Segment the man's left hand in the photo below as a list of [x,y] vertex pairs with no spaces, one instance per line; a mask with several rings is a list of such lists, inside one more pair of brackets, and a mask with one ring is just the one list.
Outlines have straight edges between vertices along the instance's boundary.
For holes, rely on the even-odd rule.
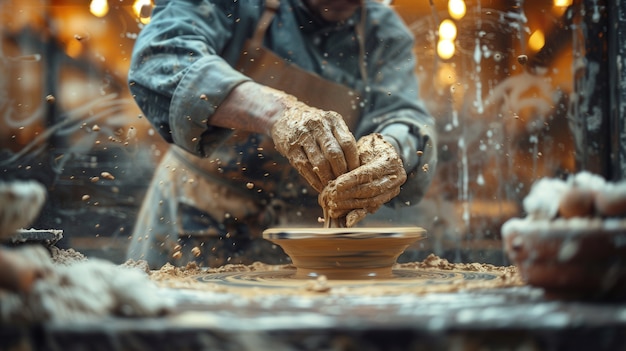
[[400,188],[407,178],[402,161],[395,148],[378,133],[363,136],[357,143],[359,157],[361,166],[345,174],[330,182],[320,194],[318,200],[329,219],[339,219],[340,224],[345,221],[345,226],[350,227],[365,217],[366,213],[373,213],[400,193]]

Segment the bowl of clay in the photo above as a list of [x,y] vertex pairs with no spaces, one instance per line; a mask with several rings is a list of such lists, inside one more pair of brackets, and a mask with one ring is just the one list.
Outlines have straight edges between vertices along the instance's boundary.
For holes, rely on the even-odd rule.
[[343,279],[341,280],[388,278],[393,277],[392,268],[400,254],[410,245],[426,237],[426,231],[419,227],[387,227],[383,228],[269,228],[262,233],[264,238],[280,246],[291,259],[296,269],[295,278],[311,278],[323,276],[329,279]]
[[544,289],[546,297],[560,299],[595,300],[626,300],[626,219],[582,218],[564,218],[536,220],[526,219],[510,219],[502,227],[503,246],[508,257],[517,267],[522,278],[530,285]]

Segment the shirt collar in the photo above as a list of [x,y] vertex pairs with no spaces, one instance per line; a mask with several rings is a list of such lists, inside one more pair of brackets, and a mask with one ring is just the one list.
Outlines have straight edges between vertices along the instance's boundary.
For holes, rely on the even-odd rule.
[[326,21],[310,10],[303,0],[292,0],[291,2],[296,19],[299,21],[303,32],[308,33],[324,33],[343,30],[349,28],[354,28],[359,21],[361,11],[356,10],[355,14],[345,21],[339,22],[330,22]]

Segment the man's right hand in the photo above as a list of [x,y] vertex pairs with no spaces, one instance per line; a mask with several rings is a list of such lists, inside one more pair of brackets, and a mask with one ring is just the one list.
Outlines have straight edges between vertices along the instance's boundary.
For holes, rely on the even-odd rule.
[[359,159],[355,138],[348,128],[341,115],[335,112],[316,109],[296,101],[292,105],[287,107],[283,114],[279,117],[272,127],[271,134],[277,150],[290,161],[291,165],[303,176],[314,189],[321,192],[331,180],[358,167]]
[[355,138],[340,115],[336,112],[326,111],[311,107],[299,101],[293,96],[278,90],[252,82],[245,82],[235,87],[209,120],[210,125],[270,135],[278,151],[289,160],[291,165],[302,175],[315,190],[321,192],[330,181],[347,172],[359,167],[359,157]]

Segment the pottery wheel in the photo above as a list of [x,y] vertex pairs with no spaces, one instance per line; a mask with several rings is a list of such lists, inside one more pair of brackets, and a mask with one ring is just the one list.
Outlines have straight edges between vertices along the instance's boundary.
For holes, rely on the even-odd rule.
[[361,293],[365,291],[369,293],[416,292],[457,291],[465,288],[496,287],[502,283],[501,274],[497,272],[476,272],[460,270],[414,269],[393,269],[394,278],[385,279],[339,280],[301,279],[295,278],[296,269],[290,266],[280,267],[271,270],[215,273],[199,273],[189,277],[198,283],[222,287],[229,290],[237,290],[242,289],[260,292],[264,290],[276,292],[290,292],[306,290],[315,291],[349,291],[353,293]]
[[168,288],[177,288],[221,292],[234,292],[248,295],[264,294],[297,295],[309,292],[317,293],[321,292],[363,295],[378,295],[390,293],[412,293],[451,292],[474,289],[489,289],[523,285],[515,266],[499,266],[477,263],[451,263],[432,254],[422,261],[393,264],[390,277],[382,278],[378,276],[368,279],[329,279],[325,276],[299,278],[295,265],[271,265],[258,262],[251,265],[228,265],[216,268],[204,268],[193,265],[182,267],[167,265],[157,271],[151,271],[150,278],[161,286]]
[[[438,270],[421,270],[397,269],[393,270],[394,278],[390,279],[362,280],[329,280],[325,282],[331,288],[346,287],[362,287],[381,286],[410,288],[414,287],[440,285],[453,285],[461,283],[482,282],[488,282],[498,278],[499,274],[484,272],[450,271]],[[295,269],[289,268],[284,268],[274,271],[238,272],[214,273],[200,274],[194,278],[199,282],[217,284],[231,287],[255,287],[262,288],[287,289],[301,286],[312,280],[294,279]]]

